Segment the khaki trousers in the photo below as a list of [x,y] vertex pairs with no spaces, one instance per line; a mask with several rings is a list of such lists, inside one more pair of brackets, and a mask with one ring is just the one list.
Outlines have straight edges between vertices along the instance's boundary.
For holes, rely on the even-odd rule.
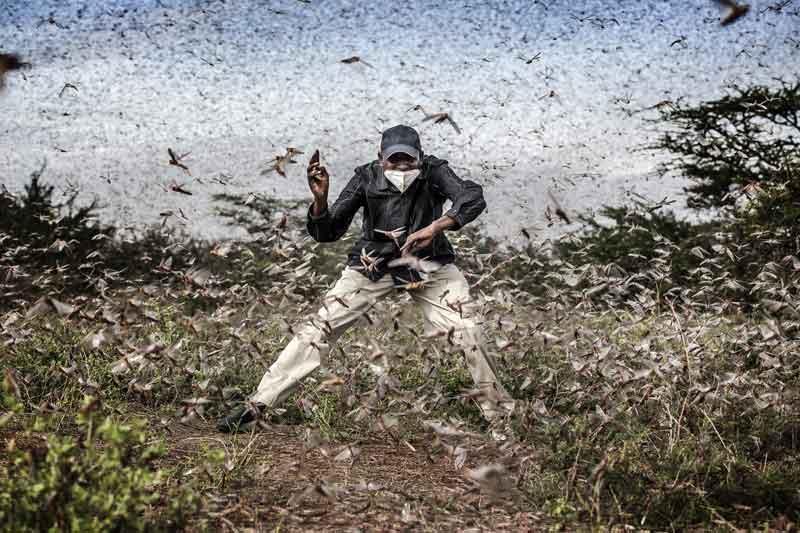
[[[315,319],[307,322],[295,330],[295,335],[264,375],[256,391],[250,398],[253,403],[274,407],[283,402],[297,387],[303,379],[324,364],[332,343],[380,300],[394,291],[395,283],[390,274],[386,274],[377,282],[372,281],[355,269],[346,266],[338,280],[325,296],[323,307],[319,310]],[[464,350],[466,363],[479,392],[477,399],[484,417],[489,420],[513,410],[513,401],[497,379],[495,366],[482,341],[481,327],[477,324],[474,303],[469,296],[469,286],[463,275],[454,264],[448,264],[433,272],[426,274],[426,285],[409,291],[413,300],[422,310],[426,335],[441,332],[449,333],[452,341]]]

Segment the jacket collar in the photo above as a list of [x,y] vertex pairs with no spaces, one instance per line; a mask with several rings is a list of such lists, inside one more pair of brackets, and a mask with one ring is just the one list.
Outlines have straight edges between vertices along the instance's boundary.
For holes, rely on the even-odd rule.
[[389,190],[398,191],[385,176],[382,168],[379,162],[376,161],[372,166],[375,183],[377,189],[382,191]]

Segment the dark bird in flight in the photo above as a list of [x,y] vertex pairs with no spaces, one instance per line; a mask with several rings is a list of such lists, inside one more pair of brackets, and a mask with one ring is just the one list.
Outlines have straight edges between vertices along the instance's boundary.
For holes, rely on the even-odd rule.
[[8,54],[0,53],[0,91],[5,87],[5,74],[10,71],[17,70],[30,66],[30,64],[21,61],[18,55],[14,54]]
[[739,4],[734,0],[714,0],[719,4],[727,9],[727,12],[721,20],[721,25],[726,26],[733,23],[745,15],[749,11],[750,7],[748,4]]

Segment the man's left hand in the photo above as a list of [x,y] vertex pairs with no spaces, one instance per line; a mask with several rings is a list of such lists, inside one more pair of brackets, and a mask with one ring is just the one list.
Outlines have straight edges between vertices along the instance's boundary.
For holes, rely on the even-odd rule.
[[448,216],[444,216],[429,225],[409,235],[406,240],[401,250],[403,256],[411,254],[416,250],[425,248],[430,246],[435,236],[452,226],[456,222]]
[[435,224],[431,224],[413,233],[408,236],[405,243],[401,249],[402,255],[408,255],[413,253],[417,249],[421,249],[429,246],[436,235],[438,233],[435,228]]

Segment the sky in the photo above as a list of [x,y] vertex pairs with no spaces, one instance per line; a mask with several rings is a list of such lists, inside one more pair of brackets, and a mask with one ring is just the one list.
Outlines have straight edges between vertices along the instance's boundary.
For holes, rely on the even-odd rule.
[[[414,2],[183,0],[74,1],[4,0],[0,5],[0,51],[19,53],[33,68],[9,75],[0,102],[0,183],[16,193],[46,160],[45,179],[64,191],[79,190],[82,198],[98,198],[104,219],[135,228],[161,223],[160,212],[180,209],[185,216],[167,222],[199,238],[218,239],[239,234],[224,225],[211,196],[221,192],[307,199],[306,159],[317,148],[332,177],[332,199],[359,165],[375,158],[381,130],[400,122],[419,128],[425,152],[447,159],[458,174],[483,185],[489,207],[479,221],[490,234],[517,243],[522,227],[537,238],[578,227],[548,227],[544,214],[551,190],[569,212],[587,212],[629,200],[632,192],[660,200],[664,195],[683,203],[682,179],[657,175],[658,164],[666,156],[643,148],[667,127],[652,121],[658,114],[648,108],[664,100],[694,102],[721,97],[734,86],[796,79],[800,64],[800,0],[753,2],[749,14],[730,26],[720,27],[722,11],[714,1],[596,1]],[[261,172],[290,146],[305,152],[282,175]],[[449,112],[460,129],[426,120],[425,112]],[[169,162],[168,147],[184,157],[189,173]],[[193,195],[172,192],[176,184]],[[355,55],[362,60],[342,63]]]

